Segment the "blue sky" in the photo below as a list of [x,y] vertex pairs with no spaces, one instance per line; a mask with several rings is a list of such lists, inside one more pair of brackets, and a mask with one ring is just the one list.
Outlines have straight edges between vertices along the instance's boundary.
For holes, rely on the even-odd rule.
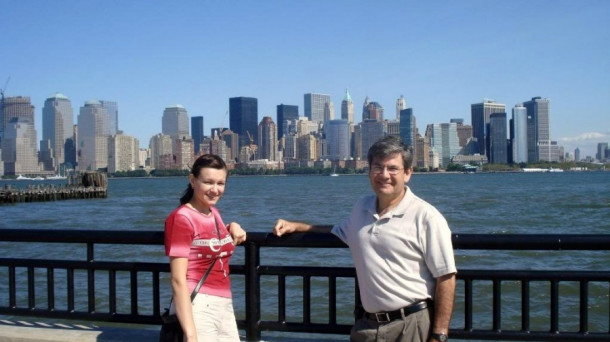
[[46,98],[59,91],[72,100],[76,118],[85,101],[96,99],[117,101],[119,108],[119,129],[138,138],[142,147],[146,147],[151,136],[161,132],[161,117],[165,107],[182,104],[192,116],[204,115],[206,133],[213,127],[229,125],[226,114],[230,96],[258,97],[260,122],[264,115],[276,119],[276,106],[281,103],[297,105],[303,115],[303,94],[310,92],[330,94],[337,116],[347,87],[355,103],[357,122],[361,117],[361,106],[366,96],[384,106],[386,118],[394,118],[396,98],[404,94],[408,106],[413,108],[421,132],[428,123],[448,122],[450,118],[462,118],[470,125],[470,105],[488,98],[506,104],[508,114],[515,104],[540,96],[551,100],[551,138],[564,145],[568,153],[580,146],[581,156],[594,155],[597,142],[610,142],[610,0],[417,1],[135,1],[69,1],[0,0],[0,88],[9,79],[6,96],[30,96],[36,108],[36,122],[39,139],[42,107]]

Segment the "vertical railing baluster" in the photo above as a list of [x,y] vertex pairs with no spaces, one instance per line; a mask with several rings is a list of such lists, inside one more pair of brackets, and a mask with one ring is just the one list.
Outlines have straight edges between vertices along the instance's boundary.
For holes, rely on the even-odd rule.
[[588,332],[588,295],[589,297],[588,288],[588,281],[582,279],[579,284],[580,284],[580,306],[579,310],[580,314],[579,325],[579,332],[584,334]]
[[14,266],[9,266],[9,307],[11,308],[15,308],[16,306],[16,270]]
[[558,286],[559,282],[555,279],[550,280],[551,290],[551,295],[550,293],[551,299],[551,312],[550,319],[551,317],[550,328],[550,333],[558,333],[559,331],[558,324],[559,326],[559,309]]
[[117,304],[116,291],[116,271],[114,270],[110,270],[109,273],[109,280],[108,278],[109,284],[109,313],[112,314],[116,314],[117,312],[117,307],[116,302]]
[[74,291],[74,269],[72,268],[68,268],[67,271],[67,308],[68,312],[72,313],[75,309],[75,304],[74,300],[75,296]]
[[307,275],[303,277],[303,295],[302,293],[303,299],[303,323],[307,324],[311,324],[311,277]]
[[522,291],[521,300],[521,328],[523,332],[530,332],[530,281],[522,278],[521,282],[522,286],[521,293]]
[[160,304],[159,306],[160,300],[160,274],[157,270],[152,273],[153,287],[153,315],[158,316],[160,313]]
[[493,331],[497,332],[501,332],[501,282],[497,279],[493,279]]
[[473,331],[473,293],[472,295],[473,288],[472,279],[465,279],[464,290],[465,291],[464,296],[464,311],[465,319],[464,317],[465,325],[464,329],[467,331]]
[[284,323],[286,320],[286,276],[284,275],[279,275],[278,278],[278,321]]
[[261,333],[259,324],[261,318],[260,299],[261,295],[260,290],[260,276],[258,272],[260,265],[260,247],[255,243],[245,242],[245,250],[246,296],[246,339],[249,341],[257,341],[261,339]]
[[132,270],[130,271],[131,293],[131,308],[130,310],[131,314],[136,315],[138,312],[138,287],[137,270]]
[[47,271],[47,296],[48,310],[50,311],[54,311],[55,307],[54,288],[54,269],[48,266]]
[[330,275],[329,279],[329,283],[328,287],[329,293],[329,323],[335,325],[337,322],[337,300],[336,281],[336,277]]
[[[96,309],[95,302],[95,277],[93,268],[87,268],[87,277],[88,309],[88,313],[94,313]],[[94,244],[90,241],[87,245],[87,260],[90,264],[94,262]]]
[[35,297],[36,293],[35,286],[35,276],[34,269],[33,267],[29,267],[28,266],[27,271],[28,297],[28,308],[31,309],[35,309]]

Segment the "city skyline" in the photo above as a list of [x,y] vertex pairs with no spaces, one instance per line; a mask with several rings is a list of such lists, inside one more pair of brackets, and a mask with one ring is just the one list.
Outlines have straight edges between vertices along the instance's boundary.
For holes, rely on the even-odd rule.
[[[165,108],[182,104],[191,116],[203,116],[206,136],[212,127],[229,127],[229,98],[245,96],[258,99],[258,123],[267,115],[277,122],[276,107],[281,104],[299,106],[299,116],[305,116],[303,98],[306,93],[329,94],[334,105],[336,119],[347,88],[354,103],[356,123],[360,121],[360,109],[366,96],[382,105],[387,119],[394,119],[396,101],[402,94],[418,120],[418,129],[423,130],[428,123],[445,123],[454,118],[462,118],[470,125],[470,105],[488,98],[506,104],[507,116],[515,105],[539,96],[551,100],[550,137],[572,154],[578,146],[582,156],[595,156],[597,143],[610,141],[610,83],[606,76],[610,70],[610,47],[599,42],[608,41],[610,4],[604,1],[554,1],[490,3],[482,1],[444,2],[386,2],[378,4],[345,1],[292,3],[270,1],[240,4],[187,2],[177,5],[155,1],[142,7],[141,3],[80,2],[45,3],[25,1],[3,3],[0,15],[0,28],[8,35],[0,59],[0,88],[6,87],[5,96],[29,96],[35,108],[37,139],[41,139],[42,110],[45,100],[58,91],[70,99],[75,113],[86,102],[92,99],[114,101],[118,106],[118,129],[139,139],[144,148],[151,137],[161,132],[161,118]],[[106,18],[96,25],[90,25],[91,13],[98,13]],[[381,24],[370,21],[372,12]]]

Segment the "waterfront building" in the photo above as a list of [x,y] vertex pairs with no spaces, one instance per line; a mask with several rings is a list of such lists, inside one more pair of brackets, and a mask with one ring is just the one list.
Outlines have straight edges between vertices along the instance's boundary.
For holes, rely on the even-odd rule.
[[307,134],[297,138],[297,160],[307,161],[314,160],[318,159],[317,149],[317,141],[316,137],[312,134]]
[[3,97],[0,106],[0,141],[3,139],[5,130],[8,124],[15,118],[23,118],[25,121],[20,122],[28,122],[35,123],[34,111],[35,107],[31,104],[30,97],[20,96],[15,97]]
[[304,114],[309,120],[317,123],[318,124],[323,124],[325,116],[324,117],[326,103],[331,103],[330,96],[325,94],[312,93],[304,94]]
[[473,137],[477,139],[478,149],[476,152],[489,157],[489,142],[485,139],[488,136],[487,129],[490,119],[491,114],[496,113],[505,113],[505,104],[498,103],[493,100],[488,99],[481,103],[471,104],[471,121],[473,133],[472,132]]
[[139,158],[139,141],[135,137],[126,135],[122,131],[119,131],[115,134],[110,136],[108,140],[108,173],[114,173],[118,171],[132,171],[139,167],[140,163]]
[[2,152],[2,160],[4,163],[4,174],[8,175],[31,174],[36,174],[40,172],[38,162],[36,141],[37,137],[33,121],[26,117],[21,116],[17,116],[12,118],[10,122],[5,126],[4,137],[0,143]]
[[360,123],[361,129],[361,153],[358,157],[365,160],[367,159],[367,154],[370,147],[378,140],[382,138],[386,135],[386,122],[373,119],[369,119]]
[[598,143],[597,146],[596,159],[599,161],[604,161],[607,159],[608,143],[601,142],[603,143]]
[[528,162],[533,163],[541,161],[553,161],[552,156],[551,149],[549,117],[550,113],[550,100],[539,97],[534,97],[529,101],[524,102],[523,105],[527,110],[527,133],[528,155]]
[[108,164],[108,123],[108,116],[106,110],[99,101],[92,100],[86,102],[84,106],[80,108],[80,113],[77,120],[78,124],[78,138],[77,143],[78,153],[78,171],[95,171],[106,168]]
[[221,138],[225,143],[228,149],[231,150],[227,154],[232,162],[236,162],[235,161],[239,154],[239,135],[235,133],[228,129],[227,130],[223,130],[221,134]]
[[[426,131],[426,136],[428,136],[430,140],[430,148],[432,154],[430,161],[433,167],[447,167],[451,163],[451,159],[460,152],[460,148],[457,133],[457,123],[441,123],[439,124],[429,124]],[[434,158],[438,157],[438,166],[437,166]]]
[[401,115],[401,111],[407,109],[406,101],[403,95],[399,95],[401,96],[397,99],[396,106],[396,120],[400,121]]
[[230,130],[239,135],[239,147],[240,149],[245,146],[249,146],[251,144],[249,136],[253,139],[252,143],[257,144],[258,135],[256,134],[258,127],[258,101],[256,98],[246,97],[234,97],[229,99]]
[[450,123],[456,123],[457,127],[457,131],[459,144],[462,149],[463,152],[465,150],[464,149],[467,145],[472,139],[473,135],[473,130],[471,125],[465,125],[464,123],[464,119],[463,119],[453,118],[455,119],[450,119]]
[[299,118],[298,111],[298,106],[294,105],[287,105],[281,104],[277,106],[276,114],[277,119],[278,135],[278,139],[282,139],[286,132],[287,122],[291,120],[296,120]]
[[258,138],[259,144],[258,153],[259,159],[266,159],[270,161],[279,161],[278,157],[277,159],[278,149],[277,126],[269,116],[262,117],[263,118],[258,126]]
[[190,139],[191,137],[189,133],[189,119],[187,110],[182,105],[178,104],[171,107],[165,107],[162,118],[162,132],[163,134],[171,136],[173,140],[180,139]]
[[171,136],[164,134],[160,133],[152,136],[149,143],[150,151],[150,165],[152,169],[161,169],[166,170],[171,168],[171,162],[173,162],[172,141]]
[[211,140],[210,145],[210,149],[211,153],[216,155],[223,159],[227,165],[232,163],[232,156],[231,149],[227,145],[226,141],[222,139],[219,135],[215,135]]
[[350,158],[350,128],[348,120],[343,119],[339,120],[331,120],[326,122],[325,126],[326,144],[328,149],[327,156],[329,160],[345,160]]
[[384,117],[384,108],[377,102],[372,101],[374,102],[369,101],[367,96],[367,103],[363,111],[363,122],[367,120],[370,120],[383,121]]
[[527,109],[522,104],[518,104],[512,109],[511,130],[510,129],[511,134],[510,138],[512,142],[512,154],[513,156],[512,161],[515,163],[526,163],[528,162],[527,123]]
[[386,134],[389,135],[399,138],[400,138],[400,122],[397,120],[386,120],[385,123]]
[[363,153],[362,142],[362,123],[353,126],[352,140],[352,144],[351,148],[352,152],[351,154],[353,159],[357,160],[361,160],[362,158]]
[[174,166],[173,164],[171,169],[186,170],[190,170],[193,164],[194,160],[194,151],[193,140],[189,137],[190,138],[175,139],[173,140],[172,149],[173,156],[175,160]]
[[346,120],[351,124],[355,123],[354,122],[354,105],[351,97],[347,89],[346,90],[345,96],[344,98],[341,105],[341,119]]
[[282,139],[283,143],[283,158],[285,161],[290,160],[296,160],[297,158],[297,136],[295,132],[289,132],[291,133],[286,133]]
[[105,108],[108,116],[108,134],[109,136],[117,134],[118,130],[119,130],[118,125],[118,106],[117,102],[113,101],[103,100],[99,100],[101,106]]
[[576,162],[580,162],[581,158],[580,157],[580,149],[577,147],[574,152],[574,161]]
[[417,166],[419,168],[429,168],[430,164],[430,139],[426,136],[422,136],[418,134],[415,139],[415,143],[413,155],[414,156],[413,160],[414,160],[413,166]]
[[[191,136],[193,140],[194,144],[194,154],[199,156],[200,149],[200,145],[204,137],[204,116],[192,116],[191,119]],[[212,136],[213,138],[213,133]]]
[[[73,139],[73,130],[74,122],[72,105],[70,100],[64,95],[60,93],[56,94],[46,99],[42,111],[42,123],[41,162],[46,165],[45,170],[52,170],[59,174],[61,164],[68,162],[66,152],[66,145],[69,139]],[[42,152],[48,150],[45,158]],[[45,148],[42,147],[44,143]],[[47,141],[47,143],[42,142]]]
[[489,162],[493,164],[508,164],[507,127],[506,113],[494,113],[490,115],[490,119],[488,135],[489,145]]
[[143,149],[139,149],[138,156],[138,160],[139,162],[138,167],[141,168],[149,168],[150,166],[150,148],[147,148]]

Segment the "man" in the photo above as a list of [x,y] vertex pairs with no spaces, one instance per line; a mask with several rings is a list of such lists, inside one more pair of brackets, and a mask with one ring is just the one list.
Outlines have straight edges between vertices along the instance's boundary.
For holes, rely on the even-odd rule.
[[279,219],[274,226],[274,233],[278,236],[295,232],[332,232],[348,245],[356,268],[361,300],[364,312],[357,313],[357,320],[351,331],[350,342],[380,342],[447,341],[450,320],[453,309],[456,270],[451,241],[451,232],[443,215],[431,205],[414,195],[407,185],[413,171],[411,165],[412,159],[411,150],[396,137],[386,136],[375,143],[368,151],[369,175],[370,184],[375,194],[362,198],[357,202],[348,218],[339,225],[332,226],[319,226]]

